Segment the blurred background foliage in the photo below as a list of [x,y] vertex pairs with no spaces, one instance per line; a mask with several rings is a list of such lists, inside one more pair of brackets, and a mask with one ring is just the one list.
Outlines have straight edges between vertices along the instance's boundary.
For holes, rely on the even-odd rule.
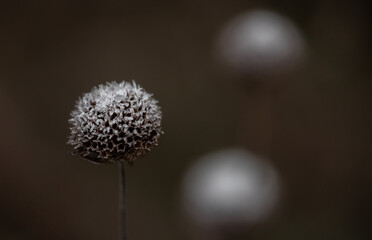
[[[96,165],[72,157],[66,142],[69,131],[68,118],[77,98],[97,84],[115,80],[135,80],[158,99],[162,108],[165,135],[161,137],[159,146],[128,169],[128,234],[130,239],[220,239],[219,236],[199,231],[184,216],[180,208],[180,186],[185,172],[196,159],[205,153],[227,147],[240,146],[258,154],[268,156],[283,180],[283,196],[279,208],[267,222],[248,229],[241,239],[369,239],[372,195],[371,190],[371,91],[370,66],[371,46],[370,16],[366,6],[367,1],[245,1],[239,0],[191,1],[45,1],[5,1],[0,1],[0,126],[1,130],[0,147],[0,239],[117,239],[118,170],[116,165],[104,166]],[[298,26],[307,44],[307,57],[300,69],[279,79],[280,83],[269,87],[233,73],[224,67],[216,56],[215,42],[219,33],[230,19],[238,14],[259,8],[269,9],[288,18]],[[268,93],[272,102],[269,140],[266,128],[264,100]],[[270,142],[270,150],[263,146],[266,141]]]

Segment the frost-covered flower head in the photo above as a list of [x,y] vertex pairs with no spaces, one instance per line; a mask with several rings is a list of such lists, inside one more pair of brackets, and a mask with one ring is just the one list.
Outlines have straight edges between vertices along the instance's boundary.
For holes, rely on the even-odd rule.
[[161,120],[162,116],[160,108],[157,104],[158,102],[148,93],[134,82],[130,83],[124,81],[120,83],[114,82],[104,84],[93,88],[91,92],[85,94],[76,102],[76,109],[71,112],[71,119],[68,120],[72,125],[68,143],[74,146],[74,153],[89,160],[100,163],[111,163],[119,161],[127,161],[131,162],[144,155],[145,153],[158,144],[158,139],[162,133],[161,126]]

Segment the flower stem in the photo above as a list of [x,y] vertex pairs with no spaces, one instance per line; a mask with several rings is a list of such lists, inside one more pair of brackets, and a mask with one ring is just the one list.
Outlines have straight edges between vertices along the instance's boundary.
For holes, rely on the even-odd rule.
[[125,195],[126,191],[125,172],[125,163],[124,161],[120,161],[119,171],[120,173],[119,195],[119,203],[120,219],[119,223],[120,223],[119,229],[120,233],[119,238],[121,240],[126,240],[126,210]]

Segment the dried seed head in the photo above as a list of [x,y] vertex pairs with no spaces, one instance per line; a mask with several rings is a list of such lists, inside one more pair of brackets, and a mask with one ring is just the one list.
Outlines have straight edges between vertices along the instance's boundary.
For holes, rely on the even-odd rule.
[[67,143],[74,146],[74,153],[87,159],[99,163],[111,163],[119,161],[127,161],[131,162],[144,155],[145,153],[158,144],[158,139],[162,133],[161,126],[161,122],[162,114],[156,100],[152,98],[152,94],[148,93],[134,82],[131,84],[124,81],[120,83],[113,82],[93,88],[91,92],[85,94],[76,102],[76,109],[71,112],[71,119],[68,121],[72,124],[71,133]]

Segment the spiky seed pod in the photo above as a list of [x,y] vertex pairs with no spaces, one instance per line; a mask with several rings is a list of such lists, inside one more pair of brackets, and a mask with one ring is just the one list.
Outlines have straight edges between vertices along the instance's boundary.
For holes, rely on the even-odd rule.
[[76,109],[71,112],[71,119],[68,120],[72,124],[71,133],[67,143],[75,147],[73,153],[80,156],[97,163],[113,163],[119,161],[125,161],[132,162],[143,155],[158,144],[158,139],[162,133],[161,126],[161,122],[162,114],[159,106],[157,105],[158,101],[151,97],[153,95],[148,93],[134,82],[130,83],[124,81],[120,83],[113,82],[93,88],[91,92],[85,94],[76,102]]

